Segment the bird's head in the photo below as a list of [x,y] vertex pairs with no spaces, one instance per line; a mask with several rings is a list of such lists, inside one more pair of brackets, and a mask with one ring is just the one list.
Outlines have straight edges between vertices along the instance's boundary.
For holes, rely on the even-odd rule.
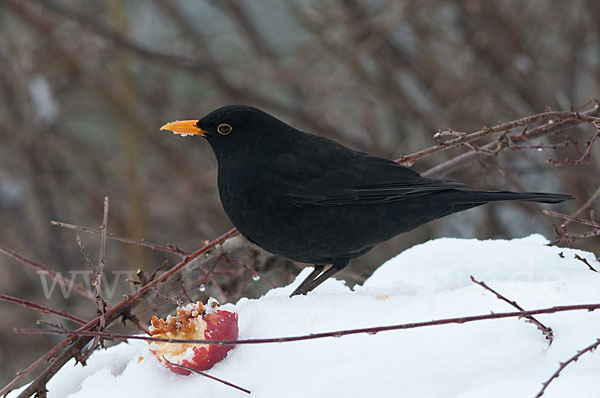
[[276,118],[254,107],[243,105],[229,105],[215,110],[198,120],[187,120],[170,122],[162,126],[160,130],[168,130],[180,135],[199,135],[207,139],[219,159],[223,154],[232,155],[246,149],[252,150],[256,145],[264,146],[266,142],[272,141],[273,134],[278,134],[281,139],[285,131],[289,131],[290,127]]

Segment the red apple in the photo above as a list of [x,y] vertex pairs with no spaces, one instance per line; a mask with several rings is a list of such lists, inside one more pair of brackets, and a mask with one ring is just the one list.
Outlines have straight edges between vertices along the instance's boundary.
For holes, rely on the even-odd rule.
[[[234,340],[238,338],[237,313],[218,309],[218,304],[215,299],[210,299],[205,307],[202,302],[191,303],[185,306],[177,308],[177,316],[168,315],[166,321],[153,315],[150,330],[151,336],[163,338],[221,340]],[[151,352],[168,368],[177,374],[190,375],[190,371],[186,369],[172,365],[164,360],[191,368],[200,371],[208,370],[216,363],[222,360],[234,346],[230,345],[217,345],[173,343],[151,342],[150,347]]]

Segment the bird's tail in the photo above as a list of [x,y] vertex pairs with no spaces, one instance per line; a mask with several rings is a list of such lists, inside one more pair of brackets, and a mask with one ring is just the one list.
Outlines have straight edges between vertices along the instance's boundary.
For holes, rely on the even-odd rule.
[[563,194],[528,192],[521,192],[499,191],[495,192],[491,191],[463,191],[457,190],[457,192],[465,192],[461,196],[458,202],[465,204],[480,204],[497,201],[527,201],[544,203],[555,204],[574,199],[572,196]]

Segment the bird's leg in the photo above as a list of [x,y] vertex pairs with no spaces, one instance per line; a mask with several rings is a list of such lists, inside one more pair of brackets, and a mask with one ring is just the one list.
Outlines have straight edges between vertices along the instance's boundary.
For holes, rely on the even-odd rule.
[[348,264],[349,260],[348,258],[342,258],[338,259],[334,259],[332,266],[316,278],[309,282],[305,284],[306,280],[300,285],[304,285],[301,289],[297,288],[291,296],[300,294],[304,295],[311,291],[315,288],[321,284],[330,277],[344,268]]
[[294,291],[290,296],[291,297],[295,295],[300,294],[299,292],[304,289],[304,287],[314,280],[321,273],[325,267],[325,265],[323,264],[314,264],[314,269],[300,284]]

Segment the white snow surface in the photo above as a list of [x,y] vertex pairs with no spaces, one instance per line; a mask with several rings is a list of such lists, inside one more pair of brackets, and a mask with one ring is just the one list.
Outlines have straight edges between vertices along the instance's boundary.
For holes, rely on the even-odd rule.
[[[600,337],[600,312],[576,311],[536,317],[554,330],[555,341],[551,346],[534,325],[516,318],[339,337],[297,342],[238,346],[208,372],[252,391],[252,396],[263,397],[534,397],[545,380],[568,358]],[[223,307],[239,312],[239,339],[300,335],[345,329],[388,325],[494,312],[509,312],[515,309],[471,281],[470,274],[528,310],[560,305],[600,302],[600,276],[574,257],[576,253],[600,269],[594,255],[583,251],[546,246],[547,240],[538,234],[520,239],[482,241],[444,238],[430,241],[407,250],[384,264],[362,285],[351,288],[332,278],[307,296],[288,298],[294,288],[311,270],[306,268],[290,286],[273,289],[259,299],[243,299]],[[147,342],[133,341],[94,353],[86,367],[69,362],[48,384],[48,398],[162,397],[243,397],[244,393],[196,374],[188,376],[177,375],[164,367],[149,353]],[[600,397],[600,354],[592,351],[567,367],[549,387],[543,397]]]

